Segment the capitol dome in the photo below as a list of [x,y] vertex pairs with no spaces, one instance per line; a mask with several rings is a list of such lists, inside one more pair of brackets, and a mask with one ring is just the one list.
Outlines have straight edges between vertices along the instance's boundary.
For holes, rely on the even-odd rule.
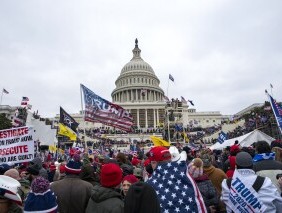
[[150,65],[141,58],[141,51],[138,46],[138,41],[136,38],[135,43],[135,47],[132,51],[133,53],[133,58],[123,67],[119,76],[115,82],[116,87],[113,91],[111,95],[114,102],[124,103],[129,102],[154,102],[163,100],[164,92],[159,86],[160,82],[153,69]]

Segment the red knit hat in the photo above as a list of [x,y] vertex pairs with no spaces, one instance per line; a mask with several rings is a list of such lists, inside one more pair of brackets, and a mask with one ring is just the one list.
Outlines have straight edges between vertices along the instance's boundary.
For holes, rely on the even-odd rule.
[[127,175],[123,178],[122,182],[127,181],[131,183],[132,184],[136,183],[137,181],[138,183],[138,179],[133,175]]
[[146,159],[143,164],[144,168],[145,167],[150,164],[150,159]]
[[236,156],[236,154],[240,152],[240,147],[237,145],[232,145],[230,148],[230,153],[232,156]]
[[152,161],[158,161],[156,162],[169,160],[171,159],[171,155],[169,151],[170,150],[166,148],[161,146],[159,146],[155,147],[151,148],[151,149],[148,154],[150,156],[148,156],[151,162]]
[[133,158],[131,162],[131,163],[133,166],[137,166],[141,161],[137,158]]
[[102,186],[107,187],[109,188],[118,186],[121,183],[122,179],[122,171],[120,167],[116,164],[112,163],[110,163],[102,166],[100,180]]

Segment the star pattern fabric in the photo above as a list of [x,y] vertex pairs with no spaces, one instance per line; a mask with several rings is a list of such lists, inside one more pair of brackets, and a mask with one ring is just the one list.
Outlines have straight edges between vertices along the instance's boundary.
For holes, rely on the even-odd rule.
[[147,182],[155,189],[157,194],[160,201],[162,212],[167,213],[174,212],[181,213],[185,213],[189,212],[194,213],[207,212],[205,208],[204,202],[202,197],[194,181],[190,175],[186,174],[187,166],[185,160],[180,162],[176,162],[164,163],[159,164],[157,168],[154,171],[151,177]]

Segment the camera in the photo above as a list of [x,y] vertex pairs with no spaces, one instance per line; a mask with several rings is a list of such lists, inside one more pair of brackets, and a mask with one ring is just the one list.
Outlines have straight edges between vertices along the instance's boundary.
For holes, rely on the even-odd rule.
[[278,178],[282,177],[282,174],[277,174],[276,177],[276,179],[280,179]]

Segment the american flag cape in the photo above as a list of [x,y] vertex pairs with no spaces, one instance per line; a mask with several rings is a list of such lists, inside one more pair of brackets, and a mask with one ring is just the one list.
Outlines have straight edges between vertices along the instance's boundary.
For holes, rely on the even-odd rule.
[[115,127],[128,132],[131,131],[131,128],[133,124],[133,118],[131,114],[126,110],[120,106],[112,103],[102,98],[81,84],[81,87],[84,95],[85,109],[85,120],[87,121],[101,123],[106,124],[106,125]]
[[176,212],[181,213],[193,212],[196,213],[203,213],[207,212],[202,196],[196,184],[193,179],[190,175],[186,173],[187,167],[185,160],[184,161],[176,162],[165,163],[159,164],[147,182],[149,184],[155,189],[159,199],[161,206],[161,212],[166,213]]

